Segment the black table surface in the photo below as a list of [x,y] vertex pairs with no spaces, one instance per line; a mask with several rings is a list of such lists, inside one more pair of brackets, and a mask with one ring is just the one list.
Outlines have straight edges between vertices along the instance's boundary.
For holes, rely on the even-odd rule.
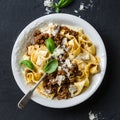
[[[99,120],[105,119],[106,120],[120,120],[120,59],[119,61],[120,55],[119,51],[120,47],[120,0],[93,0],[94,5],[93,7],[79,13],[81,17],[87,21],[95,27],[101,36],[103,40],[106,47],[108,60],[107,69],[106,74],[103,81],[101,85],[95,94],[86,101],[76,106],[70,108],[64,109],[54,109],[45,107],[35,103],[32,100],[22,112],[17,107],[17,103],[23,95],[22,91],[18,87],[14,79],[11,68],[11,54],[14,43],[17,37],[24,27],[37,18],[45,15],[45,9],[43,5],[43,0],[0,0],[0,58],[0,120],[88,120],[88,116],[89,110],[96,114],[100,113],[102,117],[99,118]],[[74,0],[73,4],[66,8],[64,8],[61,12],[77,15],[79,14],[74,13],[74,9],[79,8],[79,2],[86,2],[90,0]]]

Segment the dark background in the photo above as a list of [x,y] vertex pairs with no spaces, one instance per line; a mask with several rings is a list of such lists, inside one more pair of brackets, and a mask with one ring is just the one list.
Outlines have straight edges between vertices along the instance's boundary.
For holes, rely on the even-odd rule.
[[[0,0],[0,120],[88,120],[88,114],[91,109],[95,114],[102,113],[99,116],[99,120],[105,119],[106,120],[120,120],[120,59],[119,61],[120,55],[119,51],[120,47],[120,0],[94,0],[94,4],[93,8],[89,8],[88,10],[83,11],[80,13],[81,17],[87,21],[95,27],[100,34],[105,44],[107,50],[108,60],[107,71],[103,82],[100,87],[94,95],[89,99],[83,103],[74,107],[65,109],[54,109],[45,107],[37,104],[31,101],[26,108],[22,111],[18,110],[17,103],[23,95],[22,91],[18,87],[13,77],[11,67],[11,56],[12,48],[17,37],[24,27],[37,18],[41,16],[45,15],[45,9],[43,5],[43,0]],[[77,15],[73,11],[78,8],[81,1],[85,2],[88,0],[74,0],[73,4],[66,8],[61,11],[62,12]]]

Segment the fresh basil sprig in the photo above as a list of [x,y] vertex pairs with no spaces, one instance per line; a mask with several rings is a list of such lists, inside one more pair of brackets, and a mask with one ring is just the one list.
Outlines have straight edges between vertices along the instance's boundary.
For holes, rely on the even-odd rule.
[[43,69],[43,71],[46,73],[50,73],[48,74],[52,73],[57,69],[58,65],[58,61],[56,59],[52,59],[54,60],[49,61],[45,66]]
[[32,70],[34,70],[34,66],[32,62],[28,60],[23,60],[22,59],[21,64],[23,64],[27,67]]
[[53,2],[52,7],[55,8],[56,12],[58,13],[60,8],[62,8],[66,7],[72,3],[74,1],[72,0],[59,0],[59,2],[58,3],[54,3]]
[[74,1],[72,0],[60,0],[58,3],[59,8],[63,8],[68,6],[69,5]]
[[51,54],[53,53],[56,47],[53,39],[52,38],[48,38],[46,41],[46,46]]

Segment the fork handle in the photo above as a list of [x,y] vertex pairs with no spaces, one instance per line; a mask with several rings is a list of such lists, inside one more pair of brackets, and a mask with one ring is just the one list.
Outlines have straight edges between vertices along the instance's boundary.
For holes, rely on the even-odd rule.
[[33,93],[33,90],[30,90],[27,94],[26,93],[18,103],[18,107],[19,109],[23,109],[25,106],[29,101],[30,100]]

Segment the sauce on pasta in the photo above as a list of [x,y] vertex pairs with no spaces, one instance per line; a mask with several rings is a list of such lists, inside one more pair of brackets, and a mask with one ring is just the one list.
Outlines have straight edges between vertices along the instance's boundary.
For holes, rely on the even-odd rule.
[[49,59],[51,55],[51,53],[50,53],[45,45],[45,40],[49,38],[51,38],[55,41],[56,48],[53,54],[53,57],[58,61],[59,65],[57,69],[54,73],[48,74],[40,84],[37,89],[40,94],[41,95],[47,98],[53,99],[53,98],[57,97],[57,99],[66,99],[74,97],[82,93],[83,89],[89,86],[90,85],[91,77],[99,72],[100,72],[100,61],[98,56],[96,56],[96,48],[94,44],[90,40],[81,28],[73,27],[74,26],[60,25],[50,23],[47,27],[42,28],[35,30],[33,34],[34,40],[33,44],[27,46],[27,50],[22,59],[26,59],[31,61],[35,67],[34,71],[27,68],[24,68],[23,72],[24,72],[25,79],[28,85],[29,84],[34,84],[38,82],[38,81],[42,76],[44,72],[43,69]]

